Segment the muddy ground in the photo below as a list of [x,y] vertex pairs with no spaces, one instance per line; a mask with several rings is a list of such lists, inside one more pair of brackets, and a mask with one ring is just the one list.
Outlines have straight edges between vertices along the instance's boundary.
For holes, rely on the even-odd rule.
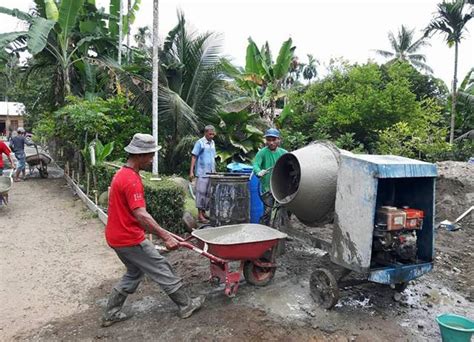
[[[31,179],[22,183],[16,183],[11,192],[9,208],[0,208],[1,287],[0,340],[66,341],[123,340],[132,341],[155,340],[239,341],[262,340],[299,341],[435,341],[440,339],[435,317],[440,313],[451,312],[474,317],[472,273],[474,232],[470,226],[451,233],[440,229],[437,233],[436,246],[437,255],[434,271],[411,283],[400,297],[390,287],[368,284],[342,289],[340,303],[331,311],[324,310],[315,305],[309,295],[308,279],[312,269],[326,263],[327,258],[322,251],[299,239],[288,242],[286,254],[279,259],[279,268],[271,285],[259,288],[242,283],[235,298],[225,298],[222,288],[214,288],[207,282],[209,261],[188,250],[179,250],[168,254],[169,259],[185,280],[189,291],[195,294],[206,294],[207,300],[202,310],[187,320],[176,318],[174,305],[154,284],[146,279],[137,292],[127,300],[126,310],[134,315],[131,319],[108,328],[101,328],[99,322],[108,292],[123,272],[123,268],[113,252],[106,245],[103,238],[103,227],[73,195],[63,180],[47,180]],[[461,181],[463,189],[473,189],[465,185],[465,176]],[[454,187],[446,186],[445,193]],[[451,200],[458,200],[453,192]]]

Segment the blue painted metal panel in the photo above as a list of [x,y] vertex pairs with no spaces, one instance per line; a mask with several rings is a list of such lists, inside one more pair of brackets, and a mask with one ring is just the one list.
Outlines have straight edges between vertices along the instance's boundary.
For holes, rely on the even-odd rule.
[[392,267],[387,267],[376,269],[371,269],[367,280],[377,283],[384,284],[396,284],[410,281],[419,277],[426,273],[430,272],[433,267],[433,263],[424,263],[420,264],[408,265],[403,265]]
[[351,157],[355,159],[361,160],[373,165],[375,172],[374,177],[381,178],[399,178],[422,177],[436,177],[437,173],[436,164],[428,163],[404,157],[388,155],[352,155]]

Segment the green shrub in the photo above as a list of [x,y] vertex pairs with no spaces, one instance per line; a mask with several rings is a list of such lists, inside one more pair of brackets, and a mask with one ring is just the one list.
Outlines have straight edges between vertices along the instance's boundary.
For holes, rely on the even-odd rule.
[[91,168],[92,172],[95,174],[97,182],[97,189],[99,193],[99,194],[108,191],[108,187],[110,186],[112,179],[117,169],[110,167],[109,167],[104,164],[99,164]]
[[[184,233],[184,226],[182,222],[182,216],[184,211],[185,199],[185,192],[181,187],[166,177],[159,181],[150,181],[152,173],[143,172],[142,174],[145,178],[143,181],[145,192],[145,198],[147,206],[147,210],[162,227],[174,233]],[[97,188],[100,193],[106,191],[110,185],[112,179],[117,170],[116,169],[103,164],[94,166],[94,171],[97,176]]]
[[445,155],[450,153],[452,146],[446,142],[448,131],[443,122],[440,107],[433,99],[427,99],[422,101],[422,110],[418,111],[417,117],[407,122],[401,121],[386,129],[380,132],[380,139],[377,146],[378,153],[383,154],[390,154],[431,161],[443,160]]
[[145,196],[147,206],[147,210],[162,227],[172,232],[179,233],[184,233],[184,226],[182,220],[184,210],[185,198],[185,192],[181,187],[168,178],[164,178],[160,181],[150,181],[151,173],[145,173],[146,180],[144,180]]

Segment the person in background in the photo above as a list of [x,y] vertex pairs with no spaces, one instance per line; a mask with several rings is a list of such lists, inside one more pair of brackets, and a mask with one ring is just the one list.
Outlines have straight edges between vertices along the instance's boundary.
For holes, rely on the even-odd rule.
[[26,176],[26,156],[24,148],[26,143],[29,147],[35,144],[25,137],[26,133],[24,127],[18,127],[16,136],[12,138],[10,142],[10,146],[12,149],[18,162],[16,171],[13,178],[15,182],[20,181],[20,173],[23,175],[22,179],[25,180]]
[[265,205],[264,213],[261,219],[261,224],[270,225],[272,207],[275,202],[270,190],[270,178],[272,170],[278,159],[284,154],[288,152],[284,149],[279,147],[281,142],[280,133],[278,129],[270,128],[264,134],[266,146],[258,151],[252,163],[253,167],[253,171],[260,179],[262,199]]
[[130,317],[121,310],[128,295],[136,291],[145,274],[153,281],[159,284],[163,290],[178,307],[178,317],[187,318],[200,308],[205,300],[204,295],[192,299],[184,289],[182,279],[176,275],[171,265],[155,248],[154,244],[149,240],[145,238],[145,231],[155,234],[163,241],[167,249],[172,250],[179,248],[179,242],[166,230],[159,225],[147,211],[143,186],[139,171],[149,168],[155,154],[161,147],[157,145],[152,135],[136,133],[125,150],[129,155],[126,163],[115,175],[112,181],[110,190],[108,212],[108,220],[105,230],[105,235],[108,245],[113,248],[119,258],[126,268],[126,272],[110,293],[105,311],[102,320],[102,326],[106,327]]
[[6,155],[10,163],[12,169],[16,168],[15,167],[15,164],[11,155],[11,150],[3,140],[0,140],[0,176],[2,176],[4,171],[4,167],[3,156],[4,153]]
[[215,144],[213,140],[216,134],[214,126],[209,125],[204,128],[204,136],[196,142],[192,151],[192,156],[189,176],[189,180],[192,182],[195,177],[197,178],[196,183],[196,206],[198,210],[198,221],[201,223],[209,223],[208,217],[206,215],[206,211],[209,210],[210,190],[210,179],[208,174],[216,171],[215,163],[216,153]]

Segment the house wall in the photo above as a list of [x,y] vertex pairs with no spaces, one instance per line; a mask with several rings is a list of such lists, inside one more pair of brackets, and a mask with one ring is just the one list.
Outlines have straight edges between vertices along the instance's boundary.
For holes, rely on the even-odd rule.
[[6,115],[0,115],[0,135],[8,135],[7,131],[10,127],[12,131],[14,131],[19,127],[23,127],[24,125],[24,120],[22,116],[12,115],[11,114],[8,118]]

